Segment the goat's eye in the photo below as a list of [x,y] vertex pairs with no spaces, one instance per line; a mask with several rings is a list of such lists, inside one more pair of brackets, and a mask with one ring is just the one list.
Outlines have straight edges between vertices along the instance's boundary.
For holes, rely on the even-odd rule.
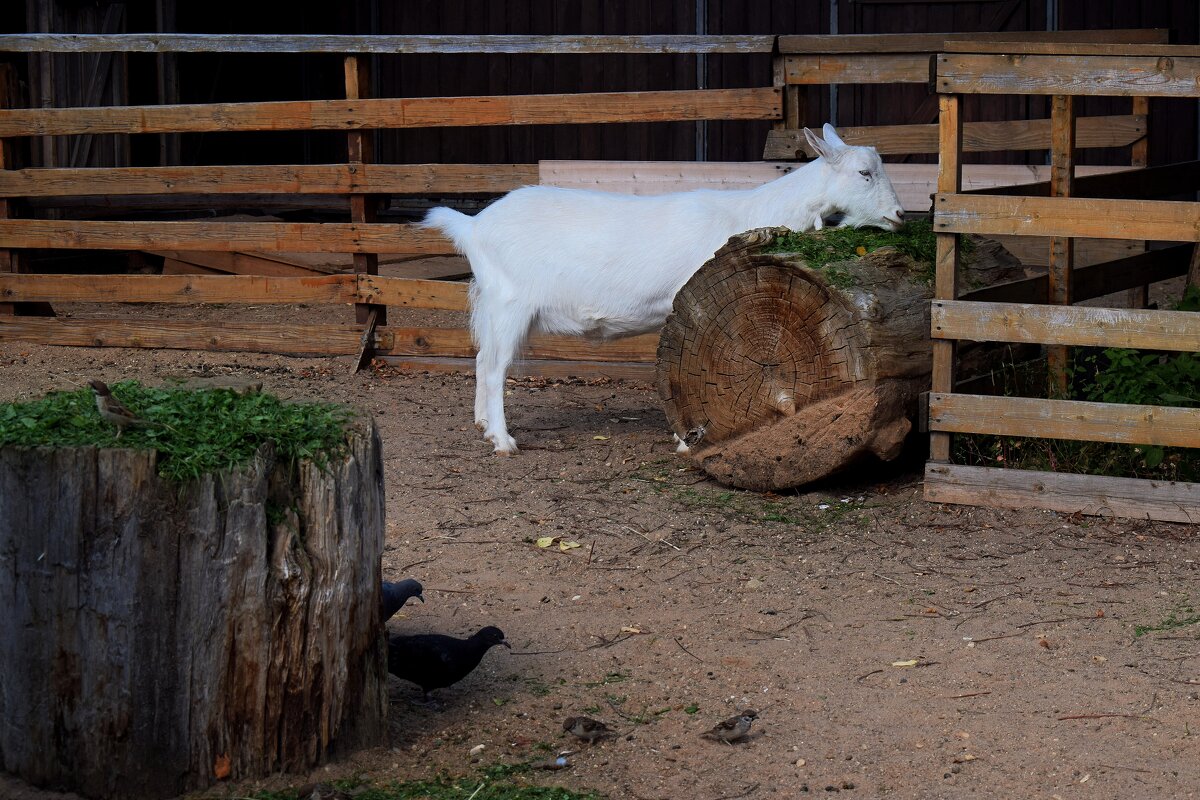
[[871,174],[869,170],[860,170],[859,173],[861,175],[869,178]]

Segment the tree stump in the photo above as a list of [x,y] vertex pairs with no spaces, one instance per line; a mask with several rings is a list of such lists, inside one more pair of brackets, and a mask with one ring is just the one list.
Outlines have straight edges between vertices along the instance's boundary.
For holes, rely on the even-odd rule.
[[383,743],[386,738],[386,649],[379,617],[384,498],[380,441],[373,424],[351,433],[347,454],[322,468],[306,462],[290,468],[265,448],[244,468],[181,485],[158,478],[154,451],[86,448],[0,449],[0,594],[8,608],[0,619],[0,769],[38,786],[68,789],[93,798],[164,798],[206,786],[217,779],[258,777],[282,771],[305,771],[338,753]]
[[[933,293],[924,268],[890,248],[850,261],[812,270],[794,254],[761,252],[787,229],[760,229],[733,237],[680,290],[659,341],[657,385],[672,429],[690,448],[683,456],[722,483],[759,491],[793,488],[844,470],[868,456],[889,460],[898,456],[915,419],[919,394],[928,388],[932,362],[929,301]],[[1018,261],[997,244],[980,239],[967,280],[988,283],[1024,275]]]

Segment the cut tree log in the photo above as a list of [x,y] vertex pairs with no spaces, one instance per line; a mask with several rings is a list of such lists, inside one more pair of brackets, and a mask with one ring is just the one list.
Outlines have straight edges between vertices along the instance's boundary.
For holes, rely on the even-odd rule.
[[[899,455],[916,417],[919,395],[928,388],[931,366],[929,265],[919,265],[892,249],[882,249],[855,260],[812,270],[795,254],[762,252],[787,229],[766,228],[732,237],[680,290],[660,338],[656,380],[670,425],[689,448],[684,457],[722,483],[757,491],[780,490],[799,486],[841,471],[870,456],[887,461]],[[979,239],[964,279],[974,286],[1023,276],[1021,264],[997,244]]]
[[0,448],[0,592],[10,607],[0,618],[0,720],[0,769],[38,786],[72,789],[90,798],[163,798],[195,790],[222,778],[242,779],[284,772],[305,772],[337,754],[386,742],[386,656],[379,614],[384,505],[380,441],[372,424],[351,433],[347,455],[322,468],[305,461],[290,469],[264,447],[250,465],[180,486],[158,477],[154,450],[80,448]]

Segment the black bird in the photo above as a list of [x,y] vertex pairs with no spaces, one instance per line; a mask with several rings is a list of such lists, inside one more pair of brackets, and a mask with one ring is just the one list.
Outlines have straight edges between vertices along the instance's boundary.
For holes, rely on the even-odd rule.
[[511,649],[502,631],[495,626],[486,626],[465,640],[439,634],[395,635],[389,637],[388,650],[388,671],[398,677],[409,681],[421,687],[426,701],[430,690],[449,686],[461,680],[474,670],[491,647],[501,645]]
[[410,578],[399,582],[382,581],[381,620],[385,622],[397,613],[411,597],[415,597],[423,603],[423,588],[421,583],[415,579]]

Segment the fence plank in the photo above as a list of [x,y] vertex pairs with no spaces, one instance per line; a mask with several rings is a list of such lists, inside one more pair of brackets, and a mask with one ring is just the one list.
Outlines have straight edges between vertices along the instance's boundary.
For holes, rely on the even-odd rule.
[[1023,55],[1085,55],[1106,57],[1115,56],[1150,56],[1170,59],[1175,58],[1200,56],[1200,45],[1171,45],[1166,43],[1138,42],[1123,43],[1080,40],[1075,42],[1069,39],[1053,41],[1023,41],[1019,39],[990,41],[983,40],[969,41],[956,34],[947,36],[942,52],[957,53]]
[[1026,42],[1096,42],[1165,44],[1169,39],[1169,29],[1152,29],[1074,30],[1049,32],[1039,31],[969,33],[787,35],[778,37],[778,52],[785,54],[848,53],[923,53],[930,54],[944,50],[948,39],[973,47],[982,43],[1010,39]]
[[775,87],[760,88],[495,96],[399,98],[232,103],[162,106],[142,106],[0,110],[0,137],[56,135],[82,133],[154,133],[277,130],[356,130],[503,125],[777,119],[782,113],[781,90]]
[[[655,333],[598,343],[578,337],[551,336],[535,334],[530,337],[522,351],[523,357],[538,359],[579,360],[629,362],[655,362],[659,337]],[[401,356],[473,357],[476,352],[468,330],[460,328],[388,328],[388,332],[393,338],[380,352]]]
[[1200,524],[1200,484],[1017,470],[935,463],[928,463],[925,475],[925,499],[931,502],[1018,509],[1041,508],[1069,514],[1080,513],[1096,516],[1116,516]]
[[1187,447],[1200,447],[1200,409],[1102,403],[1031,398],[935,393],[929,397],[929,428],[936,431],[1107,442],[1130,444]]
[[415,225],[391,224],[239,222],[167,222],[0,220],[0,248],[31,248],[240,251],[353,253],[361,252],[451,255],[456,252],[448,240],[438,234]]
[[359,285],[360,302],[387,306],[464,311],[468,309],[467,283],[437,280],[426,280],[385,276],[361,275]]
[[793,85],[862,84],[891,83],[927,83],[929,79],[929,55],[925,53],[915,54],[886,54],[869,57],[857,55],[785,55],[784,73],[786,82]]
[[[653,382],[655,378],[655,365],[651,363],[635,362],[610,362],[518,359],[509,366],[508,375],[515,378],[536,378],[563,379],[575,377],[599,378]],[[400,369],[438,373],[475,373],[475,359],[384,355],[377,358],[383,363]]]
[[1177,351],[1200,351],[1200,315],[1195,312],[1035,305],[1031,304],[933,300],[931,312],[931,336],[939,340],[961,340],[1126,348]]
[[1184,242],[1200,241],[1200,202],[1024,197],[957,194],[937,194],[934,205],[934,227],[937,232],[1085,237],[1117,239],[1145,239]]
[[477,164],[364,165],[331,164],[323,165],[156,167],[62,169],[26,169],[0,172],[0,196],[30,197],[206,193],[217,194],[349,194],[501,193],[538,182],[538,166],[533,164]]
[[767,35],[653,35],[649,36],[539,35],[376,35],[181,34],[161,33],[105,35],[42,34],[0,34],[0,52],[43,52],[66,53],[93,52],[200,53],[331,53],[335,54],[494,53],[590,54],[595,53],[693,54],[708,53],[772,53],[775,37]]
[[10,276],[0,275],[0,298],[10,298],[15,301],[76,302],[126,302],[178,304],[219,303],[288,304],[296,303],[333,304],[354,303],[358,296],[358,283],[354,275],[294,278],[242,275],[76,275],[22,274]]
[[1195,98],[1200,79],[1200,47],[1193,47],[1173,58],[1162,54],[1138,56],[1092,55],[1028,55],[1016,58],[1007,55],[939,54],[937,60],[936,90],[941,93],[1045,95],[1134,96]]
[[[1050,119],[963,123],[963,152],[988,152],[1010,150],[1048,149],[1050,140]],[[839,136],[849,144],[874,146],[882,155],[938,153],[938,124],[933,124],[851,127],[839,128]],[[1145,115],[1116,115],[1079,118],[1076,147],[1081,148],[1114,147],[1127,146],[1146,135],[1147,128]],[[764,159],[794,159],[800,151],[808,158],[816,157],[800,130],[778,130],[768,132]]]

